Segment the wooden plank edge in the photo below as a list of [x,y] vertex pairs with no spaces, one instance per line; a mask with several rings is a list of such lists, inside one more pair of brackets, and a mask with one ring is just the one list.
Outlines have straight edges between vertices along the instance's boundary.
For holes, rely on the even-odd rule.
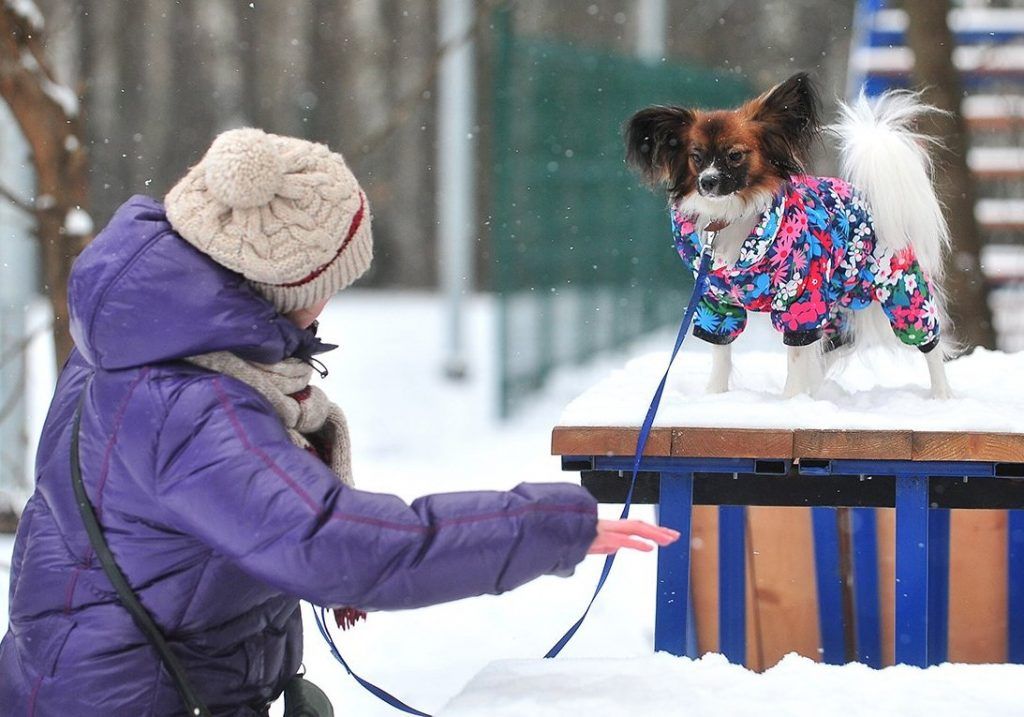
[[1017,463],[1024,463],[1024,434],[1006,433],[986,433],[923,431],[914,431],[912,439],[912,447],[913,460],[922,461],[987,461]]
[[[556,426],[552,431],[551,444],[551,455],[575,455],[634,456],[639,432],[637,427]],[[653,428],[649,436],[644,455],[649,456],[671,456],[672,438],[672,428]]]
[[787,459],[793,458],[794,431],[785,429],[713,428],[715,427],[677,427],[672,429],[672,457]]
[[827,459],[911,460],[913,455],[912,432],[908,430],[845,430],[799,429],[794,432],[793,458],[797,458]]

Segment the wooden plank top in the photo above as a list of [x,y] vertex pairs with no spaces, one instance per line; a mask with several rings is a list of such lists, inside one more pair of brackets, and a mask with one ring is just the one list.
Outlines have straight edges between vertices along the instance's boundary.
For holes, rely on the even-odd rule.
[[[861,459],[884,460],[1024,462],[1024,433],[971,432],[846,430],[727,428],[701,427],[661,427],[653,429],[644,455],[714,458],[819,459]],[[587,427],[557,426],[552,431],[552,455],[621,456],[634,456],[638,431],[637,427]]]

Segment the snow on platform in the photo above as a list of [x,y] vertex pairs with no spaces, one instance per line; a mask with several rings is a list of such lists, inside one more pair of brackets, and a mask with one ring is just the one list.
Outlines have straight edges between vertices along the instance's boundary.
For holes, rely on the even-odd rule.
[[[704,388],[710,373],[710,354],[691,336],[677,358],[654,426],[683,427],[946,431],[1024,433],[1024,355],[980,350],[946,364],[954,397],[948,400],[931,399],[925,358],[916,351],[870,351],[863,358],[854,356],[827,381],[815,397],[804,395],[786,400],[781,397],[786,371],[786,351],[779,336],[777,350],[745,350],[742,335],[733,350],[734,372],[729,393],[708,395]],[[632,360],[569,403],[559,419],[559,426],[640,426],[669,357],[667,353],[653,353]]]
[[539,717],[577,715],[592,717],[621,717],[625,715],[685,715],[689,717],[762,717],[772,715],[827,717],[1002,717],[1024,713],[1019,692],[1024,666],[944,664],[926,669],[899,666],[876,670],[857,664],[829,666],[792,654],[761,675],[729,663],[720,655],[708,655],[696,661],[660,653],[651,657],[627,659],[526,660],[493,662],[475,677],[436,717]]

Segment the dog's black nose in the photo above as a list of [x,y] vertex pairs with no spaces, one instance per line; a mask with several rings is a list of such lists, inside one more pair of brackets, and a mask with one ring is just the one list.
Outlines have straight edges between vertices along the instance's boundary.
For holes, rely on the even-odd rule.
[[699,187],[702,192],[707,193],[714,191],[719,186],[720,180],[718,175],[707,175],[699,177]]

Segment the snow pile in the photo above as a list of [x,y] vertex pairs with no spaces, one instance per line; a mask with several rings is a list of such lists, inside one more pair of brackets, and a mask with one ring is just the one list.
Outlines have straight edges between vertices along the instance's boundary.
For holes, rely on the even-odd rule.
[[[733,353],[734,369],[729,393],[708,395],[704,388],[710,372],[711,357],[698,341],[690,337],[677,358],[654,425],[765,428],[851,429],[942,431],[961,430],[1024,433],[1024,355],[980,350],[946,364],[954,395],[951,400],[934,400],[929,396],[927,368],[923,357],[917,351],[868,351],[863,358],[854,357],[836,371],[814,398],[805,395],[786,400],[781,398],[786,369],[786,352],[779,339],[777,350],[744,350],[742,337]],[[640,426],[655,389],[667,364],[669,354],[662,352],[636,358],[582,394],[565,408],[558,424],[565,426]]]
[[625,715],[685,715],[689,717],[763,717],[767,715],[833,717],[959,717],[963,715],[1001,717],[1022,713],[1018,680],[1024,679],[1024,666],[944,664],[926,669],[898,666],[875,671],[863,665],[829,666],[792,654],[760,675],[730,664],[721,655],[708,655],[696,661],[660,653],[649,658],[505,661],[492,663],[463,690],[436,717],[498,717],[586,715],[590,717],[621,717]]

